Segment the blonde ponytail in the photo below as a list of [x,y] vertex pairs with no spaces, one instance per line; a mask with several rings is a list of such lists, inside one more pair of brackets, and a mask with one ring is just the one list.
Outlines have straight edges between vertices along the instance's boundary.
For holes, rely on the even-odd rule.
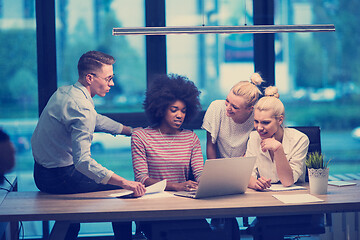
[[270,86],[265,89],[265,96],[260,99],[256,104],[254,108],[260,111],[267,111],[272,110],[274,115],[274,117],[283,116],[285,117],[285,109],[283,104],[279,98],[280,94],[278,92],[278,88],[274,86]]
[[264,82],[264,81],[260,75],[260,74],[256,72],[252,74],[250,78],[251,83],[252,83],[256,86],[262,85],[260,84]]
[[234,85],[231,90],[232,91],[234,95],[244,97],[248,108],[254,106],[258,99],[261,93],[261,92],[258,87],[262,83],[265,81],[262,78],[259,73],[253,73],[250,79],[250,83],[249,81],[241,81]]
[[265,89],[265,94],[263,95],[268,96],[272,96],[278,98],[280,97],[280,94],[278,92],[278,88],[274,86],[270,86]]

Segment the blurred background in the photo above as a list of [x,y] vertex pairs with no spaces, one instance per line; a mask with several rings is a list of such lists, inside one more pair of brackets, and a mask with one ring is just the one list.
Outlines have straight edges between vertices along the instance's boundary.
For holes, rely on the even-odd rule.
[[[359,28],[360,16],[358,12],[360,5],[358,0],[274,0],[274,23],[278,25],[303,24],[334,24],[337,31],[326,33],[274,33],[275,68],[275,80],[286,108],[286,126],[316,125],[321,127],[322,149],[327,158],[331,158],[330,175],[360,172],[360,69]],[[135,0],[55,0],[55,10],[57,87],[77,82],[77,61],[84,52],[91,50],[100,50],[112,55],[118,60],[114,66],[115,85],[105,98],[94,97],[97,112],[110,114],[142,112],[142,103],[147,84],[146,36],[112,36],[112,27],[145,27],[145,1]],[[15,172],[18,177],[19,191],[36,190],[32,176],[33,166],[30,139],[39,115],[36,16],[35,0],[0,0],[0,77],[3,82],[0,92],[0,125],[11,137],[17,151]],[[254,71],[254,34],[201,34],[197,35],[166,35],[166,72],[186,75],[200,88],[203,111],[214,99],[224,99],[232,85],[241,80],[248,80]],[[237,25],[253,25],[253,1],[249,0],[166,0],[165,11],[166,26]],[[104,166],[129,179],[133,179],[130,149],[130,138],[96,133],[93,144],[93,157]],[[35,223],[28,223],[24,230],[27,236],[40,234],[41,228]],[[205,154],[206,133],[202,130],[195,130],[199,137]],[[93,227],[86,227],[81,230],[83,234],[91,233]],[[103,230],[111,232],[111,226],[104,225]]]

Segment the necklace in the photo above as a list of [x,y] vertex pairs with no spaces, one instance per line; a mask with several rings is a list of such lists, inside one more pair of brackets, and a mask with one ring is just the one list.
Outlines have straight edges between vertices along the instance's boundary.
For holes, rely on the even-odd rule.
[[172,142],[168,142],[165,138],[160,129],[160,127],[158,130],[163,139],[168,145],[170,147],[174,140],[176,136],[175,134],[174,136],[171,141]]

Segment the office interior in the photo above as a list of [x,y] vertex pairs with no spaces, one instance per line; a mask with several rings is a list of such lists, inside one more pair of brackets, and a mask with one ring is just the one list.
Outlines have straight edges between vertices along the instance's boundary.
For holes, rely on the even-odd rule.
[[[332,0],[322,1],[300,0],[154,0],[11,0],[0,0],[1,77],[3,81],[0,95],[1,107],[0,126],[9,134],[17,149],[16,166],[12,173],[18,177],[19,191],[37,191],[32,178],[33,160],[31,150],[30,139],[39,115],[52,94],[58,87],[75,83],[77,79],[76,64],[82,53],[91,50],[99,50],[113,55],[117,60],[114,66],[115,86],[105,98],[95,97],[94,101],[97,111],[127,125],[147,127],[148,123],[142,109],[144,94],[154,75],[162,73],[174,73],[184,75],[194,82],[201,91],[202,113],[192,122],[185,126],[198,134],[205,155],[206,133],[201,128],[203,114],[212,100],[225,98],[232,85],[241,80],[248,80],[253,72],[259,72],[266,81],[265,85],[277,85],[280,92],[280,98],[286,106],[286,126],[320,126],[322,151],[330,160],[330,175],[335,179],[347,180],[360,172],[360,92],[359,67],[360,53],[357,46],[359,41],[358,27],[359,17],[357,12],[360,4],[355,0]],[[142,35],[112,36],[113,27],[191,26],[292,25],[298,24],[335,24],[336,32],[253,34],[197,34],[146,36]],[[99,134],[94,137],[93,157],[102,164],[128,179],[133,178],[130,149],[130,139],[125,137],[113,138]],[[111,234],[111,225],[97,223],[81,229],[83,235],[102,235]],[[25,223],[24,235],[30,238],[42,234],[42,223]],[[354,220],[346,215],[347,223],[353,224]]]

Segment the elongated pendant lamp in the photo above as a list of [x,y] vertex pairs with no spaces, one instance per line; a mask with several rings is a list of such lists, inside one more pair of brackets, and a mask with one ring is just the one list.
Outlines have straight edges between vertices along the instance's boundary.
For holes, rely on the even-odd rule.
[[266,33],[299,32],[330,32],[335,31],[335,26],[332,24],[314,24],[310,25],[263,25],[241,26],[188,26],[166,27],[146,27],[124,28],[113,28],[113,36],[124,35],[158,35],[181,34],[232,34],[255,33]]

